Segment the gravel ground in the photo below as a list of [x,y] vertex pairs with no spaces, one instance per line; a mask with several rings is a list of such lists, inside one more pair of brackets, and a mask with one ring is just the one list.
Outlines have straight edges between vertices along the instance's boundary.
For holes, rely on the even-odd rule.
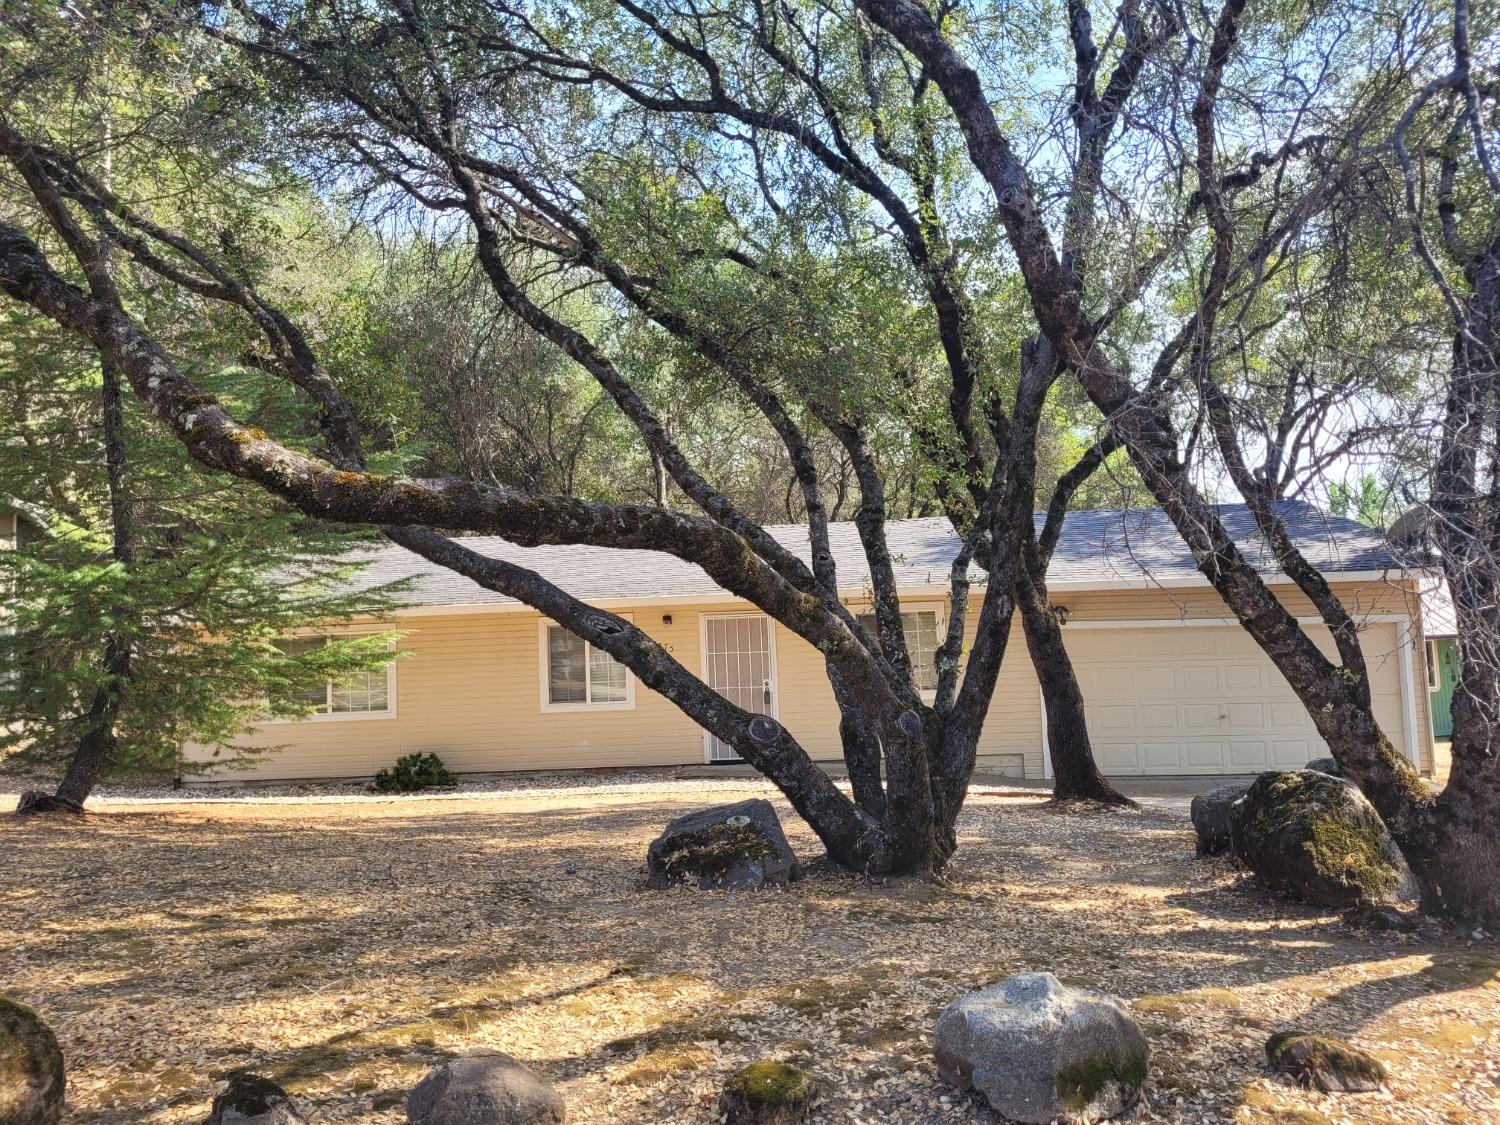
[[[387,802],[409,800],[410,796],[376,793],[367,781],[295,782],[242,784],[218,782],[174,788],[167,779],[109,783],[95,788],[92,801],[122,805],[146,803],[250,802],[324,803],[354,801]],[[677,779],[672,768],[606,770],[566,770],[462,776],[459,784],[423,793],[423,800],[465,799],[477,796],[544,794],[552,797],[593,793],[628,792],[644,786],[673,784],[709,792],[725,783],[719,779]],[[53,781],[0,776],[0,799],[6,799],[34,786],[51,790]]]
[[[564,770],[462,775],[458,784],[423,792],[423,801],[466,800],[498,796],[559,798],[647,792],[709,797],[721,791],[765,787],[759,780],[727,773],[719,777],[680,776],[674,767],[600,770]],[[105,804],[119,808],[144,805],[218,803],[253,804],[322,804],[354,802],[388,803],[413,800],[411,795],[378,793],[365,781],[257,783],[253,784],[211,783],[174,788],[166,779],[101,785],[94,790],[89,808]],[[23,790],[34,787],[52,791],[56,779],[34,779],[0,775],[0,806],[13,804]],[[987,795],[1046,797],[1046,793],[1004,786],[974,784],[970,792]]]
[[[1429,925],[1413,936],[1355,932],[1330,915],[1268,896],[1221,862],[1195,859],[1186,819],[1172,812],[1059,814],[1041,802],[976,793],[960,824],[960,854],[946,884],[872,883],[817,864],[787,892],[744,894],[645,891],[639,873],[644,849],[666,819],[705,802],[771,792],[755,780],[673,781],[652,772],[505,780],[501,789],[428,798],[375,798],[341,789],[229,802],[224,794],[101,800],[89,819],[0,820],[0,948],[7,949],[5,987],[54,1024],[70,1061],[70,1121],[199,1123],[226,1072],[247,1065],[283,1080],[314,1122],[401,1123],[405,1093],[435,1061],[478,1047],[499,1047],[533,1064],[565,1092],[571,1122],[716,1122],[716,1092],[731,1069],[760,1057],[789,1058],[815,1071],[826,1089],[815,1122],[990,1123],[988,1110],[939,1082],[929,1052],[932,1020],[954,995],[1018,971],[1041,969],[1130,999],[1154,1047],[1148,1099],[1135,1120],[1183,1122],[1496,1122],[1500,1109],[1500,947]],[[1337,1097],[1306,1093],[1264,1073],[1262,1045],[1270,1031],[1290,1025],[1348,1037],[1389,1060],[1395,1077],[1388,1093]],[[817,856],[816,840],[780,806],[798,854]]]

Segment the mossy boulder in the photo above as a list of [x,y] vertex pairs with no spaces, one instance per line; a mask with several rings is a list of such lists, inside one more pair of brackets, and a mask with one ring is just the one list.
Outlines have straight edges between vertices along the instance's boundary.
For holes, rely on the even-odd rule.
[[1229,851],[1231,847],[1231,807],[1246,793],[1248,786],[1241,784],[1231,784],[1214,788],[1194,796],[1190,805],[1190,815],[1197,837],[1197,853],[1201,856],[1215,856]]
[[1314,770],[1261,774],[1230,813],[1234,854],[1267,885],[1315,905],[1342,907],[1389,900],[1401,893],[1409,878],[1403,858],[1376,810],[1352,783]]
[[1382,1061],[1342,1040],[1298,1031],[1287,1030],[1275,1033],[1266,1042],[1266,1054],[1272,1069],[1291,1078],[1301,1085],[1328,1093],[1347,1092],[1368,1092],[1381,1089],[1388,1080],[1388,1070]]
[[719,1111],[727,1125],[795,1125],[807,1119],[819,1091],[816,1081],[806,1071],[784,1062],[761,1060],[737,1071],[727,1080],[719,1101]]
[[800,877],[800,868],[772,805],[760,798],[695,811],[673,820],[647,850],[648,885],[658,889],[687,882],[701,889],[749,889],[769,884],[784,885]]
[[249,1072],[236,1072],[229,1077],[226,1089],[215,1097],[206,1125],[304,1125],[305,1120],[286,1091],[271,1079]]
[[1062,1119],[1075,1122],[1096,1122],[1121,1114],[1137,1103],[1148,1073],[1149,1047],[1128,1007],[1120,999],[1098,992],[1064,985],[1049,973],[1024,973],[953,1001],[939,1017],[933,1036],[940,1077],[958,1088],[977,1090],[999,1116],[1015,1122],[1044,1123]]
[[55,1035],[33,1010],[7,997],[0,996],[0,1121],[7,1125],[53,1125],[62,1119],[65,1094],[64,1058]]

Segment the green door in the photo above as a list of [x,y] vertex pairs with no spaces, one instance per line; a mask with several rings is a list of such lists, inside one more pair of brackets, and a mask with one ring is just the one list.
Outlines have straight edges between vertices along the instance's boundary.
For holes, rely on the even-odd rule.
[[1434,685],[1429,696],[1434,737],[1440,739],[1449,739],[1452,734],[1451,704],[1459,673],[1459,665],[1457,645],[1455,638],[1440,638],[1430,642],[1429,653],[1435,657],[1429,670],[1429,683]]

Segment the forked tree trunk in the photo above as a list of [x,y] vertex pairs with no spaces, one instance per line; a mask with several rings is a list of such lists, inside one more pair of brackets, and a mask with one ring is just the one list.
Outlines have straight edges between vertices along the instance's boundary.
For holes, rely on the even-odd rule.
[[[1192,550],[1199,568],[1298,695],[1339,764],[1380,811],[1421,885],[1425,906],[1457,921],[1500,928],[1500,760],[1494,755],[1495,714],[1486,715],[1487,731],[1459,736],[1456,712],[1454,778],[1437,798],[1379,728],[1371,706],[1368,681],[1356,670],[1363,662],[1347,614],[1331,595],[1323,578],[1294,548],[1282,568],[1316,604],[1339,644],[1341,665],[1329,662],[1257,573],[1199,492],[1179,454],[1176,431],[1168,412],[1141,400],[1100,345],[1057,257],[1025,170],[1002,130],[977,72],[958,55],[927,8],[908,0],[856,0],[857,7],[894,36],[929,70],[962,128],[971,160],[992,191],[1040,326],[1123,442],[1144,481]],[[1477,298],[1459,318],[1456,373],[1450,384],[1445,431],[1460,423],[1481,435],[1495,386],[1500,348],[1500,249],[1492,244],[1464,269]],[[1469,539],[1491,562],[1500,544],[1493,499],[1471,470],[1482,449],[1489,470],[1494,438],[1454,452],[1445,433],[1445,455],[1469,462],[1435,474],[1433,507],[1441,516],[1446,505],[1464,523],[1482,522],[1483,539]],[[1243,4],[1234,1],[1222,8],[1194,111],[1195,124],[1210,143],[1199,143],[1200,167],[1212,165],[1212,116],[1225,61],[1231,53]],[[1219,204],[1211,285],[1221,297],[1228,282],[1232,236]],[[1257,511],[1258,530],[1272,539],[1284,538],[1284,529]],[[1190,340],[1184,334],[1181,347],[1163,353],[1156,363],[1176,364]],[[1212,316],[1195,324],[1195,341],[1212,339]],[[1479,606],[1455,592],[1461,635],[1464,609]],[[1214,177],[1200,173],[1200,180],[1214,188]]]
[[830,664],[826,670],[840,710],[840,742],[854,800],[857,806],[876,820],[884,820],[888,805],[882,766],[882,753],[879,740],[856,706],[846,705],[840,674]]
[[[18,167],[88,274],[93,293],[68,285],[24,232],[0,222],[0,287],[88,338],[116,363],[141,398],[200,463],[253,480],[312,515],[380,526],[387,538],[565,624],[570,631],[624,663],[640,680],[734,748],[777,787],[822,840],[833,860],[856,871],[922,877],[935,875],[953,853],[954,827],[973,769],[977,739],[1005,653],[1013,608],[1008,584],[992,583],[984,592],[962,680],[943,708],[928,706],[894,663],[875,660],[804,565],[719,495],[684,461],[673,477],[713,519],[690,518],[652,507],[590,504],[466,483],[371,475],[362,462],[354,418],[289,321],[276,320],[267,335],[283,341],[299,385],[320,400],[333,465],[243,430],[219,401],[201,393],[159,346],[131,320],[31,148],[0,120],[0,150]],[[772,717],[748,714],[720,695],[627,620],[587,605],[523,566],[478,554],[432,526],[498,533],[523,546],[563,542],[663,550],[696,565],[725,589],[756,605],[835,661],[856,711],[880,746],[886,774],[886,816],[878,820],[839,791],[791,734]],[[661,448],[664,456],[683,461],[631,388],[584,337],[568,329],[560,335]],[[997,569],[1010,573],[1032,514],[1009,488],[986,519],[986,544]],[[1037,420],[1050,381],[1028,388],[1023,378],[1000,482],[1033,460]],[[128,647],[122,647],[101,715],[112,723],[128,684]],[[546,316],[518,294],[499,263],[495,285],[537,322]],[[887,545],[865,546],[873,570]],[[494,238],[491,228],[480,226],[481,245]],[[226,273],[220,280],[233,296],[235,281]]]
[[1047,722],[1047,741],[1054,779],[1053,797],[1056,802],[1091,802],[1109,806],[1134,807],[1136,803],[1116,790],[1099,771],[1093,756],[1087,725],[1084,700],[1064,639],[1055,608],[1051,606],[1044,585],[1038,586],[1024,565],[1018,569],[1016,592],[1029,654],[1041,685]]

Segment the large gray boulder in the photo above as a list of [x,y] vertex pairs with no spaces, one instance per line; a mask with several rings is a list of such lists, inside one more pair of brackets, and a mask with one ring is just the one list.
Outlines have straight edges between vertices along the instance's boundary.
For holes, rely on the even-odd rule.
[[206,1125],[305,1125],[305,1120],[286,1091],[271,1079],[248,1072],[239,1072],[230,1076],[226,1089],[215,1097]]
[[561,1094],[514,1057],[499,1051],[478,1051],[459,1057],[430,1070],[408,1097],[407,1114],[409,1125],[554,1125],[565,1121],[565,1105]]
[[1190,803],[1190,815],[1197,837],[1197,854],[1204,856],[1213,856],[1223,854],[1231,849],[1231,806],[1248,791],[1248,784],[1229,784],[1197,794]]
[[1017,1122],[1048,1123],[1058,1119],[1093,1123],[1120,1114],[1137,1103],[1147,1074],[1150,1048],[1125,1003],[1099,992],[1062,985],[1051,973],[1024,973],[953,1001],[940,1016],[935,1027],[934,1045],[940,1076],[958,1089],[976,1089],[1000,1117]]
[[1386,900],[1400,893],[1409,878],[1403,858],[1375,809],[1352,782],[1317,771],[1302,770],[1261,774],[1232,810],[1233,847],[1238,858],[1268,885],[1312,904],[1339,907]]
[[1343,773],[1336,760],[1331,757],[1323,757],[1310,760],[1303,768],[1337,777],[1342,777]]
[[7,1125],[54,1125],[62,1120],[65,1092],[64,1058],[55,1035],[32,1009],[0,995],[0,1123]]
[[672,820],[647,851],[648,884],[656,889],[687,882],[701,889],[749,889],[769,884],[784,885],[800,877],[800,869],[772,805],[763,798],[703,809]]

